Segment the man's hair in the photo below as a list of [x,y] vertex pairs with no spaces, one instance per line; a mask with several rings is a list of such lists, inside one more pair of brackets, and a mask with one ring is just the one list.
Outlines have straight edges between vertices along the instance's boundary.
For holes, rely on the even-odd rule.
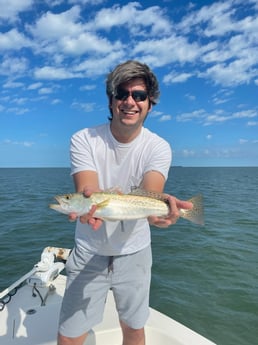
[[[116,66],[114,70],[110,72],[107,76],[106,83],[106,93],[108,97],[109,101],[109,109],[111,105],[112,97],[117,94],[117,90],[121,84],[128,82],[134,79],[139,78],[143,79],[146,85],[146,91],[147,89],[149,99],[151,104],[154,105],[157,103],[158,98],[160,94],[158,80],[154,74],[147,65],[134,60],[129,60]],[[112,117],[108,119],[112,120]],[[110,110],[112,115],[111,108]]]

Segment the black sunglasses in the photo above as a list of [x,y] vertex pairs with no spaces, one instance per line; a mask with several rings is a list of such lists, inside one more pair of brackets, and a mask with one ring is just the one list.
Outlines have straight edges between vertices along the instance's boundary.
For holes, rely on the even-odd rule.
[[123,89],[118,89],[116,95],[115,93],[115,97],[118,101],[119,100],[125,101],[131,95],[135,102],[140,102],[145,101],[148,96],[148,95],[147,91],[143,90],[134,90],[131,92],[128,91]]

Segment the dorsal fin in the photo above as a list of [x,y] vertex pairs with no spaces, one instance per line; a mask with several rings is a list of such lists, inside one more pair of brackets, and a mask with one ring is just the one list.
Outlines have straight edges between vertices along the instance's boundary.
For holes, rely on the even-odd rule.
[[167,200],[167,195],[163,193],[160,193],[152,191],[148,191],[141,188],[133,188],[130,193],[127,194],[131,195],[147,197],[159,200],[166,202]]

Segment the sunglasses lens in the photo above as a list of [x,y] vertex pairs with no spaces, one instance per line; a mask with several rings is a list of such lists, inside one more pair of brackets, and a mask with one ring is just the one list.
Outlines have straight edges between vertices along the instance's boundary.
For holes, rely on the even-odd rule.
[[117,100],[126,100],[128,98],[129,94],[129,92],[125,90],[121,89],[118,89],[116,94],[115,97]]
[[121,89],[118,89],[116,94],[115,97],[117,100],[121,100],[125,101],[129,96],[130,94],[136,103],[137,102],[145,101],[148,95],[146,91],[144,90],[135,90],[130,93],[129,91]]
[[143,90],[139,90],[137,91],[133,91],[132,94],[133,99],[137,102],[144,101],[146,100],[147,96],[147,92]]

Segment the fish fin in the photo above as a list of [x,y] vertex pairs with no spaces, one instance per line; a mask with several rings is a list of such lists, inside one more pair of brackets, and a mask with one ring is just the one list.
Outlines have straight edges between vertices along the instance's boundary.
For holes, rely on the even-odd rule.
[[203,199],[202,195],[197,195],[188,200],[190,202],[193,204],[193,208],[189,210],[187,209],[180,209],[180,216],[196,224],[204,226],[204,216],[203,203]]
[[114,187],[106,189],[103,191],[103,193],[116,194],[120,195],[125,194],[121,191],[123,190],[119,187]]
[[163,193],[160,193],[152,191],[148,191],[144,189],[136,187],[133,187],[128,195],[132,195],[137,196],[147,197],[167,202],[167,195]]
[[106,199],[101,202],[96,204],[97,209],[100,209],[104,207],[108,206],[110,200],[108,199]]

